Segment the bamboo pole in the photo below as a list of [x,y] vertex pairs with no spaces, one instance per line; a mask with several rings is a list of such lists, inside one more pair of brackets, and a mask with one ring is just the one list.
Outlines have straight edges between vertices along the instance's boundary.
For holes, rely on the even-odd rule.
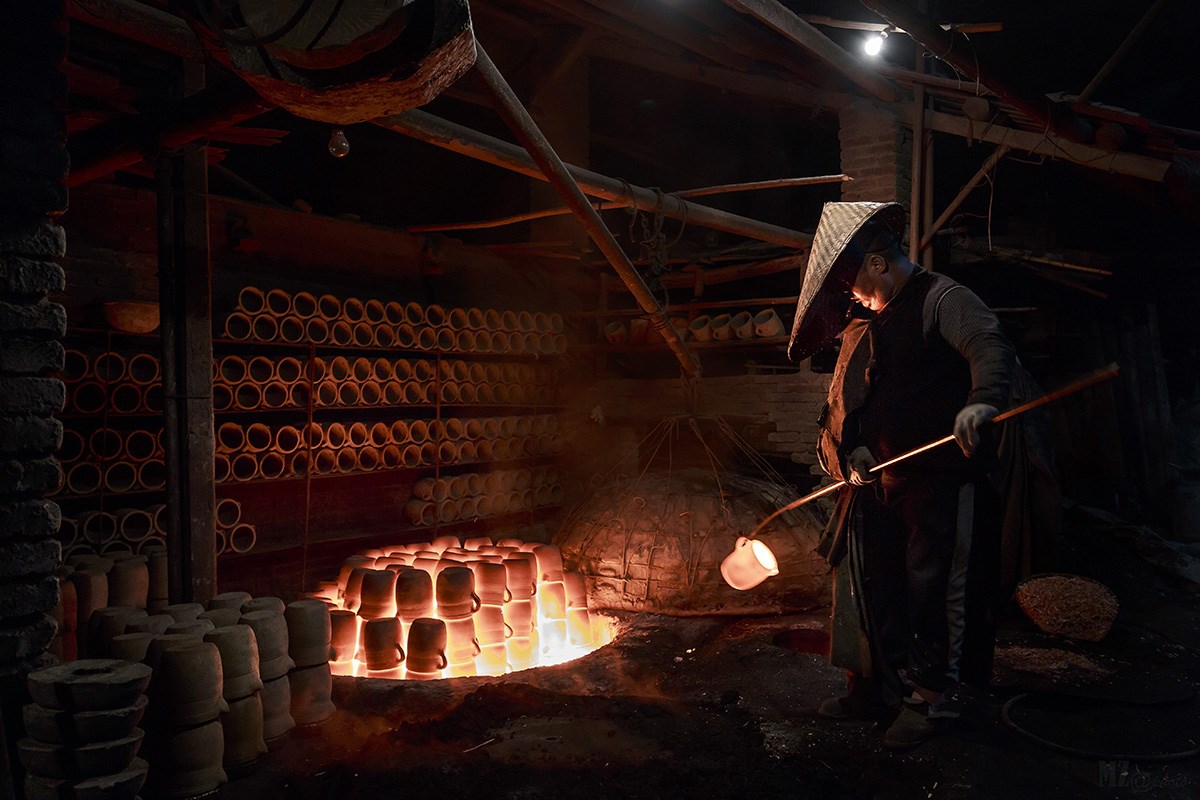
[[[1119,367],[1115,362],[1075,382],[1001,413],[992,420],[993,424],[1002,422],[1027,412],[1054,402],[1083,390],[1115,378],[1119,373]],[[826,486],[784,506],[771,514],[754,528],[747,538],[753,538],[768,524],[782,514],[800,507],[814,500],[832,493],[849,484],[843,480]],[[950,434],[878,464],[870,469],[870,473],[875,474],[887,468],[921,454],[954,441],[954,435]]]
[[626,255],[582,192],[579,186],[515,95],[482,46],[477,46],[476,65],[495,99],[497,111],[524,146],[541,171],[576,214],[590,236],[628,286],[638,303],[652,318],[654,325],[659,328],[686,375],[698,378],[700,365],[671,325],[664,311]]

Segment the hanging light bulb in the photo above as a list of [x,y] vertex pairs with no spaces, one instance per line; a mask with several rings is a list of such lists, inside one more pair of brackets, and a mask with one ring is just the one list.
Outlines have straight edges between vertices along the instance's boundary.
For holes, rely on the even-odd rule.
[[350,150],[350,143],[341,128],[335,128],[331,134],[327,145],[329,153],[336,158],[341,158],[347,155]]
[[876,57],[881,53],[884,41],[887,36],[887,30],[881,30],[875,35],[870,36],[864,40],[864,50],[868,56]]

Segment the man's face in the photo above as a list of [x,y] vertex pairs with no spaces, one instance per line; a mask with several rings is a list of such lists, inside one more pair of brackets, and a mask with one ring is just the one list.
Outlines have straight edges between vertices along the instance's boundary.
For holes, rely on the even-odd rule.
[[[868,255],[863,261],[851,287],[851,296],[854,301],[873,312],[879,312],[891,297],[886,292],[887,287],[882,279],[886,273],[882,273],[876,268],[872,255]],[[878,256],[873,257],[878,260]]]

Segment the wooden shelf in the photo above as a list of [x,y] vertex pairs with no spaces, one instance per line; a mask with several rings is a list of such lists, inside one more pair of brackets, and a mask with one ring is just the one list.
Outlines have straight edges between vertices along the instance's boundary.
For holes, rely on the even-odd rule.
[[535,456],[527,456],[517,459],[446,463],[442,464],[426,464],[377,469],[367,471],[359,470],[322,474],[282,476],[278,478],[256,478],[244,481],[231,479],[216,483],[218,493],[224,488],[295,482],[300,484],[306,480],[323,481],[340,478],[347,479],[373,475],[413,473],[424,473],[436,470],[449,474],[460,469],[467,471],[485,466],[491,469],[516,469],[556,458],[561,454],[548,454]]
[[243,340],[213,337],[214,346],[276,347],[285,349],[324,352],[339,352],[408,355],[434,358],[443,357],[461,357],[482,358],[488,360],[499,360],[536,361],[562,358],[566,354],[522,353],[511,352],[505,353],[489,351],[462,351],[450,349],[422,349],[414,347],[404,348],[396,346],[389,347],[373,345],[369,346],[280,342],[276,341]]
[[[536,413],[553,413],[567,408],[565,404],[538,404],[534,403],[516,404],[499,404],[495,403],[483,404],[444,403],[439,406],[443,410],[463,410],[478,411],[482,409],[503,410],[518,410]],[[324,412],[370,412],[403,411],[407,410],[431,412],[438,410],[439,404],[424,404],[380,405],[348,405],[326,406],[316,405],[312,408],[315,415]],[[306,406],[289,406],[275,409],[264,408],[243,410],[238,409],[216,410],[214,415],[221,416],[254,415],[280,413],[306,412]]]
[[[788,337],[772,337],[768,338],[739,339],[724,341],[707,341],[703,342],[691,340],[684,342],[689,349],[708,350],[778,349],[787,347]],[[643,344],[619,344],[597,343],[574,346],[576,351],[593,352],[621,352],[666,353],[670,352],[665,343]]]

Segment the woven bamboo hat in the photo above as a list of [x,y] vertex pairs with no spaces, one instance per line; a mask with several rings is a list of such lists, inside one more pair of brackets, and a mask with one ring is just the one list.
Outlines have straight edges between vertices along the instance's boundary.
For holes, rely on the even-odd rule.
[[851,300],[849,289],[860,265],[842,257],[847,247],[868,222],[878,220],[898,238],[902,236],[905,218],[904,208],[896,202],[830,202],[825,204],[814,237],[800,292],[788,347],[788,357],[793,360],[805,359],[831,342],[844,327]]

